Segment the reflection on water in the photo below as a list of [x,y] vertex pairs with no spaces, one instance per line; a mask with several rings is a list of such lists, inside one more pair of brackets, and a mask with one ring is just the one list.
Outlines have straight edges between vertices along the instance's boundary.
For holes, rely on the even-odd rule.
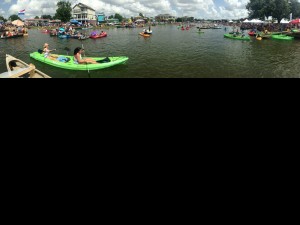
[[[72,39],[60,39],[41,33],[37,30],[30,30],[29,37],[5,40],[0,40],[0,73],[6,72],[5,61],[5,53],[10,54],[28,63],[34,63],[36,67],[51,76],[56,78],[89,77],[149,77],[300,77],[300,40],[290,41],[292,42],[269,40],[260,41],[252,40],[251,42],[239,41],[223,38],[224,30],[205,30],[205,34],[198,34],[195,28],[188,31],[184,31],[178,30],[176,26],[157,26],[153,28],[153,36],[150,38],[144,38],[138,35],[142,29],[111,29],[107,30],[109,37],[95,40],[89,39],[85,41],[81,41]],[[45,42],[50,43],[50,49],[57,49],[56,54],[72,54],[74,49],[83,45],[86,51],[86,56],[128,56],[129,60],[126,64],[98,71],[91,71],[89,76],[88,72],[80,71],[72,71],[55,68],[34,60],[29,57],[30,53],[42,47]],[[63,49],[67,47],[73,50],[71,52],[67,52]]]

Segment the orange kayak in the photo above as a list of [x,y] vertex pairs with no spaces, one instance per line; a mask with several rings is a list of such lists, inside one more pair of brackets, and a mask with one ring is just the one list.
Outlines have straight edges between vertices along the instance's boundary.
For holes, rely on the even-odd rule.
[[148,34],[144,34],[143,32],[139,34],[142,36],[145,37],[150,37],[150,35]]

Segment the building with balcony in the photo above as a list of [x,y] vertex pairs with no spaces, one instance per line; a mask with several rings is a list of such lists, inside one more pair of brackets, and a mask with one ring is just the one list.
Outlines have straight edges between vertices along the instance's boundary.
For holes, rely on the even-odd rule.
[[73,19],[74,19],[84,24],[90,23],[91,24],[96,25],[98,21],[97,20],[96,11],[90,7],[84,4],[80,3],[79,3],[74,6],[72,11]]
[[161,14],[157,16],[156,15],[155,20],[158,22],[174,22],[176,19],[177,18],[169,14]]

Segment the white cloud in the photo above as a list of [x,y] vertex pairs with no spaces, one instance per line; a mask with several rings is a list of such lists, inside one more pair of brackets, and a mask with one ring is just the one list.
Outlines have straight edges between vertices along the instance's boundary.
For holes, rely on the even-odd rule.
[[246,8],[246,4],[250,1],[248,0],[224,0],[224,4],[223,6],[219,6],[219,10],[220,14],[221,15],[225,18],[235,19],[236,18],[243,18],[248,16],[248,11]]

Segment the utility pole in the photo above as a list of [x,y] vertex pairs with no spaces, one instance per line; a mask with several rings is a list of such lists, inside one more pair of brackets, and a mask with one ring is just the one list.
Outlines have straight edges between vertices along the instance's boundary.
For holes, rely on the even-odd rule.
[[[292,11],[290,14],[290,21],[292,21],[293,17]],[[288,2],[291,7],[292,10],[292,2],[290,1]]]

